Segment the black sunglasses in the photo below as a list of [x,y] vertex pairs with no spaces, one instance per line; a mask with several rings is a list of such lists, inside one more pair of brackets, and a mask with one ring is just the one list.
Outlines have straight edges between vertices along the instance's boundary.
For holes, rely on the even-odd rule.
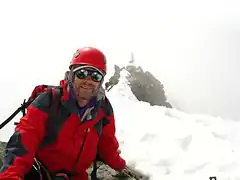
[[92,80],[96,82],[100,82],[103,78],[103,76],[100,72],[96,70],[92,70],[83,68],[84,69],[80,69],[73,73],[80,79],[85,79],[89,76],[90,76]]

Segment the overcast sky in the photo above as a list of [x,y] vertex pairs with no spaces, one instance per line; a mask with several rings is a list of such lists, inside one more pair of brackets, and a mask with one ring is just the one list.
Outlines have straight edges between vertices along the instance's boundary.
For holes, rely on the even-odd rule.
[[240,7],[239,0],[181,0],[154,0],[123,0],[119,1],[109,0],[93,1],[73,0],[43,0],[39,1],[27,0],[0,1],[0,77],[1,89],[0,122],[4,120],[11,112],[17,108],[23,99],[28,97],[33,87],[38,84],[58,83],[68,66],[73,53],[79,46],[92,45],[101,49],[106,53],[110,69],[115,62],[121,65],[129,61],[131,51],[133,51],[137,62],[142,65],[144,69],[151,71],[163,82],[169,101],[175,106],[187,112],[194,113],[203,113],[240,120],[239,108],[240,104],[240,86],[238,70],[240,66]]

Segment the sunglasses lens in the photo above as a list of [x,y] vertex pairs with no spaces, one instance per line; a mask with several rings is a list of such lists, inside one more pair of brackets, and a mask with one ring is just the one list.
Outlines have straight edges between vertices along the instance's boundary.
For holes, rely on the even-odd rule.
[[98,72],[93,72],[91,75],[93,81],[100,82],[102,80],[103,76]]
[[80,79],[83,79],[87,78],[88,74],[88,71],[84,69],[81,69],[75,72],[76,76]]
[[100,72],[96,71],[89,70],[85,69],[81,69],[77,71],[76,70],[75,75],[80,79],[85,79],[90,75],[93,81],[98,82],[100,82],[103,78],[103,76]]

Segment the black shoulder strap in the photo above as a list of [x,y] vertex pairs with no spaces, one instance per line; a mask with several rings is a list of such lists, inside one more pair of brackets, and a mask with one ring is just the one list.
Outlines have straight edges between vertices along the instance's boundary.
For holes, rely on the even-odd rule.
[[61,87],[58,87],[54,88],[49,88],[48,92],[49,91],[51,91],[50,94],[51,98],[50,96],[51,100],[50,98],[51,101],[49,102],[51,102],[49,110],[49,115],[48,117],[50,118],[55,117],[57,111],[60,104],[62,94],[62,90],[63,91]]
[[54,128],[52,128],[51,123],[52,125],[51,120],[53,119],[57,116],[59,107],[60,106],[61,98],[63,91],[61,87],[54,87],[56,88],[50,87],[47,91],[49,92],[50,104],[48,112],[48,116],[46,120],[46,132],[51,132],[51,134],[47,134],[44,138],[40,146],[40,148],[41,148],[47,145],[53,141],[55,137],[56,132],[54,132]]

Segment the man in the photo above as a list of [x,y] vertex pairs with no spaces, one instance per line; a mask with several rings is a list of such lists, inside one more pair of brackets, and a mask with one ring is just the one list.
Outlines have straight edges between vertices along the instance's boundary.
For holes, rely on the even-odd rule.
[[115,135],[115,121],[112,107],[108,99],[102,91],[102,85],[106,71],[106,64],[105,55],[98,49],[91,47],[86,47],[77,50],[72,60],[65,80],[60,81],[60,86],[62,90],[61,102],[58,108],[58,113],[55,119],[48,119],[48,108],[53,100],[52,95],[48,90],[39,95],[28,108],[26,114],[17,125],[14,133],[11,137],[6,147],[5,156],[3,160],[3,165],[0,171],[0,180],[13,180],[26,179],[30,176],[32,178],[31,169],[34,163],[34,168],[40,171],[44,171],[46,176],[50,176],[55,179],[88,180],[87,170],[93,162],[98,153],[105,163],[114,169],[120,171],[125,169],[126,165],[125,161],[120,156],[118,152],[119,145]]

